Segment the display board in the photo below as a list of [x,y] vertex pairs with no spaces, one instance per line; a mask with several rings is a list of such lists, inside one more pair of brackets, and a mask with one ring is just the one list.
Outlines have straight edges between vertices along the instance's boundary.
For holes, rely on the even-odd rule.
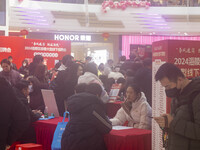
[[[160,82],[156,82],[154,78],[157,71],[160,66],[166,62],[172,63],[179,67],[187,78],[191,78],[193,77],[200,76],[200,42],[198,41],[173,40],[162,40],[164,41],[154,42],[152,46],[153,69],[152,74],[152,106],[152,115],[155,116],[159,116],[162,114],[171,112],[170,111],[170,107],[171,99],[167,98],[165,94],[165,89],[161,86]],[[162,150],[162,133],[160,128],[156,122],[152,120],[152,149],[155,150]]]
[[69,41],[63,41],[47,40],[27,39],[26,39],[19,37],[10,37],[0,36],[0,61],[3,59],[8,58],[8,56],[12,56],[13,57],[13,61],[17,66],[17,68],[21,67],[23,59],[27,59],[29,63],[32,62],[34,56],[37,55],[42,55],[44,58],[44,64],[47,65],[48,69],[54,68],[55,63],[62,59],[63,56],[67,54],[71,54],[71,42]]

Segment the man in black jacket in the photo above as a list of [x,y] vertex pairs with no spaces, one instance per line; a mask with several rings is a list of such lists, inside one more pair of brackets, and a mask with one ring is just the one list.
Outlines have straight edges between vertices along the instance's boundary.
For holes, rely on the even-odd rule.
[[61,149],[64,150],[106,150],[106,148],[103,135],[109,133],[112,128],[111,122],[110,122],[105,113],[103,103],[99,98],[101,94],[102,90],[100,86],[100,85],[93,83],[86,87],[86,92],[77,94],[70,97],[67,102],[67,106],[68,106],[67,110],[70,112],[71,118],[67,125],[62,137],[61,145]]
[[30,118],[25,107],[21,102],[21,101],[17,99],[11,86],[4,78],[0,77],[0,123],[0,150],[5,150],[5,147],[10,145],[18,139],[24,132],[29,127],[30,123]]

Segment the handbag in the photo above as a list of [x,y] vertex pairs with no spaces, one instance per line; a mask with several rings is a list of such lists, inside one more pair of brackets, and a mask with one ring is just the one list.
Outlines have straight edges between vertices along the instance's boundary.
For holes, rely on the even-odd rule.
[[68,119],[69,119],[68,121],[70,120],[69,114],[70,113],[66,111],[64,114],[63,119],[63,121],[62,122],[58,122],[56,129],[54,133],[53,140],[51,145],[51,149],[54,150],[61,150],[61,143],[62,135],[68,122],[64,122],[66,121],[65,120],[66,114],[68,114]]

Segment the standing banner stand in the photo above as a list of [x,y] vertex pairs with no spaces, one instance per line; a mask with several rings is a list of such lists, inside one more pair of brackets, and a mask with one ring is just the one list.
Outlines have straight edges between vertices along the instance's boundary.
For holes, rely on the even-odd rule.
[[[179,67],[184,74],[187,78],[192,78],[198,76],[200,76],[200,42],[198,41],[194,41],[172,40],[164,40],[162,41],[154,42],[152,46],[152,58],[153,64],[152,62],[153,67],[152,74],[152,107],[152,115],[156,117],[156,116],[160,116],[162,114],[171,112],[170,111],[170,107],[171,99],[167,98],[165,94],[165,89],[161,86],[160,82],[156,82],[155,79],[155,75],[159,67],[166,62],[172,63]],[[156,122],[152,120],[152,150],[163,150],[162,137],[162,132],[160,128]]]

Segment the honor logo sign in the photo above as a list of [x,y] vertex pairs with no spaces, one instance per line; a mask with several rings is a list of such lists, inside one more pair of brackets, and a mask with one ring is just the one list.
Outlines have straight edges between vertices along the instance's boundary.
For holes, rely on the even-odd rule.
[[75,41],[87,41],[85,42],[91,41],[91,35],[67,35],[55,34],[54,36],[54,40],[60,40]]

